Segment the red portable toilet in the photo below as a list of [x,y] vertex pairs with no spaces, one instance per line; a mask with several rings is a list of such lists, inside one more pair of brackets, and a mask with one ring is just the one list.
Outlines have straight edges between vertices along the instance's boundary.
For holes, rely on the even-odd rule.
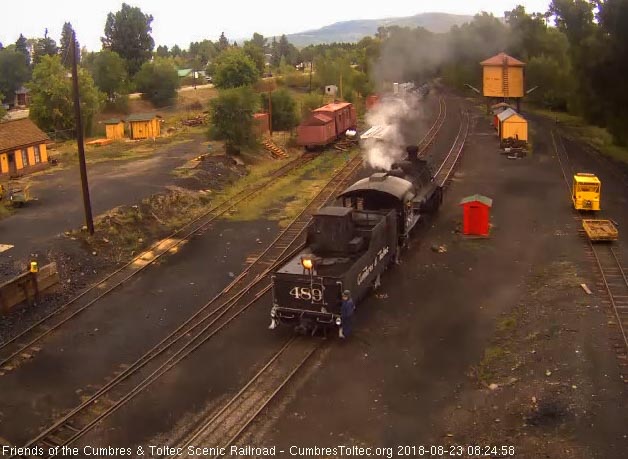
[[459,203],[463,208],[463,234],[468,235],[488,236],[489,232],[490,211],[489,210],[492,206],[492,199],[482,195],[477,194],[463,198]]

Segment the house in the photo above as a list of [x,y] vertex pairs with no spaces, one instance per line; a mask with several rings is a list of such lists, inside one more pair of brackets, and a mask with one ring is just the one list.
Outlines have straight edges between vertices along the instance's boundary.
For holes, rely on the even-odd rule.
[[14,177],[46,168],[48,165],[48,156],[46,146],[50,141],[50,138],[42,131],[28,118],[4,122],[0,123],[0,176]]
[[126,118],[129,124],[130,138],[135,140],[140,139],[155,138],[160,136],[161,121],[162,117],[153,113],[139,113],[130,115]]
[[28,107],[30,104],[30,90],[22,86],[17,90],[15,92],[15,96],[14,107]]
[[103,121],[105,127],[106,139],[117,140],[124,138],[124,130],[125,120],[118,118],[113,118]]
[[177,70],[178,76],[180,78],[184,78],[188,77],[193,76],[193,70],[192,68],[189,68],[185,69],[181,69]]

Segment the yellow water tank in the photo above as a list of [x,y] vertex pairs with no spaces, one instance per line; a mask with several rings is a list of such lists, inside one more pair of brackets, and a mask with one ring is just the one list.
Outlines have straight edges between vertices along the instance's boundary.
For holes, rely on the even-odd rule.
[[483,94],[485,97],[506,98],[522,98],[524,95],[524,69],[526,64],[502,52],[480,63],[483,68]]

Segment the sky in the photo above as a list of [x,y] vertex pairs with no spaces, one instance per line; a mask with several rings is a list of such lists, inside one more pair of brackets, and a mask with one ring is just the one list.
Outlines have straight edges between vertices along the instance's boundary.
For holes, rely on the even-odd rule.
[[[126,0],[130,5],[140,7],[143,12],[154,16],[152,34],[157,46],[163,44],[171,47],[174,43],[186,48],[190,42],[206,39],[216,40],[223,31],[230,40],[251,36],[255,31],[269,36],[300,32],[321,27],[335,22],[357,19],[373,19],[412,15],[424,12],[442,12],[458,14],[474,14],[481,11],[488,11],[498,16],[522,3],[528,12],[545,11],[550,0],[443,0],[433,1],[411,0],[345,0],[338,2],[295,0]],[[21,32],[27,37],[42,37],[47,27],[50,36],[58,42],[63,22],[70,21],[75,30],[80,44],[92,51],[99,50],[107,14],[119,10],[122,2],[114,0],[42,0],[4,1],[2,7],[3,18],[15,18],[10,21],[2,21],[0,28],[0,42],[6,45],[15,42]]]

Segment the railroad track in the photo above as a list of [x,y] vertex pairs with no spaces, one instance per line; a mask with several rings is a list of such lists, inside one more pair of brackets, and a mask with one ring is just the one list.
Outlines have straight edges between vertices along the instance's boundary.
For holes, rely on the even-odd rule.
[[[228,449],[257,418],[258,416],[285,387],[321,346],[321,341],[294,337],[284,344],[282,348],[270,358],[266,364],[244,385],[242,389],[217,411],[186,435],[182,441],[178,442],[177,447],[181,449],[183,457],[197,457],[186,454],[190,445],[210,445],[218,450],[212,455],[215,459],[229,454]],[[177,454],[167,458],[182,457]]]
[[[185,457],[193,457],[186,454],[188,447],[194,445],[210,445],[216,448],[214,459],[228,455],[228,449],[258,417],[258,416],[285,387],[310,358],[322,345],[320,341],[307,340],[299,340],[292,338],[247,382],[239,392],[207,419],[194,427],[176,445]],[[457,137],[438,171],[442,173],[441,179],[443,184],[447,181],[461,154],[469,129],[469,116],[466,112]],[[433,139],[443,123],[445,106],[441,97],[441,109],[436,121],[426,136]],[[432,141],[422,143],[427,149]],[[180,457],[174,455],[167,458]]]
[[223,329],[271,289],[270,273],[275,266],[302,248],[305,230],[315,211],[335,196],[339,189],[348,186],[349,181],[362,162],[361,156],[357,155],[337,172],[306,207],[252,263],[224,289],[178,328],[72,410],[61,417],[27,443],[26,447],[42,447],[46,451],[52,447],[69,445],[82,437],[101,421],[116,411],[147,388],[155,381]]
[[220,203],[173,233],[166,238],[156,243],[147,250],[58,308],[18,335],[3,344],[0,348],[0,370],[5,373],[19,366],[21,362],[32,358],[41,348],[36,345],[60,327],[93,305],[165,255],[169,253],[188,240],[195,234],[204,229],[210,224],[233,209],[238,205],[261,191],[275,180],[302,166],[312,160],[316,156],[310,155],[302,155],[269,174],[267,178],[244,190],[237,195]]
[[[599,276],[597,284],[601,293],[606,293],[607,299],[603,302],[610,306],[610,311],[613,318],[611,324],[616,324],[618,333],[614,341],[613,346],[617,353],[622,370],[624,381],[628,382],[628,269],[625,268],[618,251],[611,243],[594,243],[581,231],[584,240],[586,245],[585,252],[597,268]],[[569,155],[564,145],[561,135],[552,131],[551,136],[554,149],[567,189],[568,197],[571,202],[571,181],[567,174],[569,171],[573,177],[575,172],[569,159]],[[574,218],[580,225],[584,217],[580,213],[574,210]]]
[[440,166],[434,174],[434,180],[440,187],[445,187],[462,153],[470,128],[470,118],[469,113],[465,111],[462,114],[462,118],[459,130],[452,146],[443,160]]
[[440,96],[439,101],[439,113],[434,123],[430,128],[424,137],[419,141],[418,148],[418,156],[422,157],[430,146],[432,145],[446,118],[447,112],[447,108],[445,98],[442,96]]

